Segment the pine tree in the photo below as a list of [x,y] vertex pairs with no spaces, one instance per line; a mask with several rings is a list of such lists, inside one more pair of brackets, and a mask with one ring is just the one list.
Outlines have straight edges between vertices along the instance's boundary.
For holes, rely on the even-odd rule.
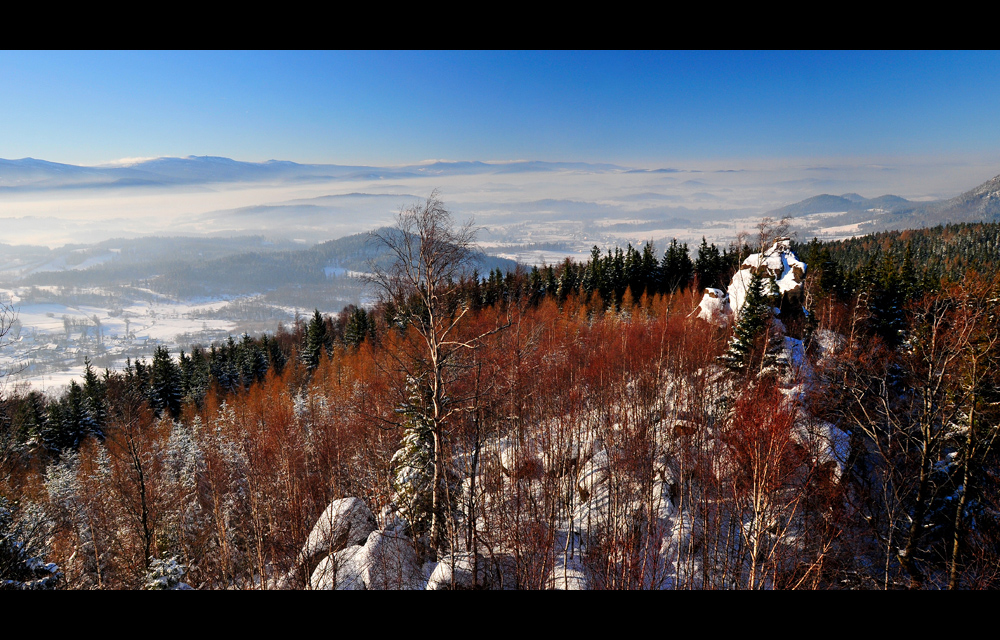
[[657,294],[656,287],[657,272],[659,268],[658,262],[651,242],[647,242],[644,246],[641,258],[641,264],[640,268],[641,276],[641,288],[633,293],[641,297],[645,293],[651,296]]
[[190,586],[183,582],[183,578],[187,571],[186,565],[179,563],[177,556],[161,559],[151,558],[149,568],[146,574],[144,588],[146,590],[193,590]]
[[50,404],[48,408],[48,415],[41,438],[48,449],[58,452],[64,449],[76,449],[88,435],[100,435],[100,429],[94,416],[95,410],[84,393],[83,389],[75,380],[71,380],[68,391],[57,401]]
[[281,375],[285,366],[287,359],[277,339],[270,338],[265,334],[262,339],[262,348],[267,358],[269,369],[273,370],[276,375]]
[[109,373],[106,369],[105,380],[99,378],[91,365],[89,359],[85,359],[85,366],[83,390],[87,409],[93,418],[96,425],[95,434],[103,438],[103,429],[107,423],[106,404],[107,383],[106,379]]
[[694,264],[694,272],[702,288],[710,287],[717,288],[722,284],[725,268],[724,260],[715,244],[709,245],[704,236],[699,247],[697,259]]
[[558,280],[557,293],[560,301],[564,301],[569,295],[577,290],[578,284],[576,277],[576,273],[571,259],[567,257],[564,261]]
[[583,275],[582,286],[585,292],[589,295],[600,288],[603,278],[600,249],[595,244],[591,251],[591,258],[587,265]]
[[43,559],[46,553],[45,539],[48,532],[43,512],[39,509],[25,508],[17,503],[12,503],[0,495],[0,590],[44,590],[56,588],[64,576],[55,564],[46,564]]
[[695,271],[694,264],[690,257],[687,244],[679,244],[674,237],[664,256],[661,265],[661,292],[670,293],[686,288],[690,283]]

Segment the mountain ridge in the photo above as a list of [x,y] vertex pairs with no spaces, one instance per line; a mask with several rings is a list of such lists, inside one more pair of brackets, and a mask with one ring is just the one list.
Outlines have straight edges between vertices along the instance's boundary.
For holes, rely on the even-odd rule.
[[868,233],[885,230],[935,226],[944,224],[1000,221],[1000,174],[952,198],[928,202],[917,202],[889,194],[870,199],[851,192],[838,196],[822,194],[767,212],[772,217],[792,217],[823,213],[842,213],[841,217],[828,220],[829,224],[847,223],[858,224],[858,232]]
[[0,159],[0,190],[34,190],[60,188],[127,187],[192,185],[212,183],[263,181],[373,180],[438,175],[477,175],[559,171],[596,172],[626,172],[628,168],[610,164],[573,162],[519,161],[509,162],[443,161],[384,167],[361,165],[311,164],[272,159],[262,162],[246,162],[220,156],[190,156],[183,157],[166,156],[142,160],[123,166],[89,166],[66,164],[32,158]]

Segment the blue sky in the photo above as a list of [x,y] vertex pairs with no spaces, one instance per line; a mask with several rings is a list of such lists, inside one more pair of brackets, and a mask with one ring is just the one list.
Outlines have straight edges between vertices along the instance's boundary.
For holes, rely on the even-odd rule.
[[832,53],[682,52],[417,52],[0,52],[0,158],[33,157],[76,164],[96,164],[129,157],[217,155],[250,161],[274,159],[345,164],[403,164],[427,159],[480,160],[526,159],[607,162],[650,167],[706,159],[804,158],[996,154],[1000,146],[1000,52],[836,52]]

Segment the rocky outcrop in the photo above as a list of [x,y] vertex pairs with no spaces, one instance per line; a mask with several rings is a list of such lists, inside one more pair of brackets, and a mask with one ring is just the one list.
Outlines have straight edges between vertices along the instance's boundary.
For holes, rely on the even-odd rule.
[[791,250],[789,238],[778,238],[773,245],[762,253],[751,254],[742,262],[739,270],[734,274],[730,284],[725,292],[718,289],[706,289],[698,311],[698,317],[710,322],[721,324],[727,322],[739,313],[746,299],[748,289],[753,275],[759,275],[768,280],[768,290],[771,282],[782,297],[782,307],[787,308],[804,306],[804,284],[807,265],[799,260]]
[[729,294],[717,288],[706,288],[701,302],[699,305],[698,317],[709,322],[716,324],[723,324],[729,321],[732,314],[732,310],[729,303]]

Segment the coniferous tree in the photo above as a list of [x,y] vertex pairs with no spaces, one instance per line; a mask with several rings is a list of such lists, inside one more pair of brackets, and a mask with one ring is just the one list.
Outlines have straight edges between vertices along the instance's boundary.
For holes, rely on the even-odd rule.
[[582,286],[584,290],[588,295],[601,288],[603,277],[602,272],[601,255],[598,246],[594,245],[591,251],[591,258],[587,265],[582,282]]
[[407,521],[415,537],[422,535],[429,530],[432,518],[433,456],[433,423],[427,414],[426,402],[418,381],[410,379],[408,400],[396,410],[404,417],[401,447],[392,456],[394,500],[400,512]]
[[344,338],[345,343],[353,347],[359,346],[366,338],[374,333],[374,327],[371,323],[369,315],[365,309],[359,307],[352,312],[349,318],[345,329]]
[[626,290],[630,288],[635,296],[641,296],[642,290],[642,258],[638,251],[629,243],[625,254],[624,271],[623,277]]
[[726,268],[723,257],[714,243],[709,245],[705,237],[703,237],[694,266],[694,272],[698,280],[700,287],[705,288],[709,287],[716,288],[722,287]]
[[572,261],[567,257],[562,266],[557,285],[557,294],[560,301],[565,301],[569,294],[576,291],[579,283],[577,282],[576,273]]
[[30,510],[17,503],[12,503],[0,495],[0,590],[46,590],[56,588],[64,576],[56,565],[45,563],[44,558],[47,552],[45,541],[48,530],[43,513],[39,510]]
[[327,331],[326,323],[317,308],[307,327],[305,335],[305,343],[302,350],[301,359],[310,371],[314,370],[319,364],[322,352],[329,352],[331,346],[329,337]]
[[647,242],[644,246],[641,258],[641,265],[640,269],[641,275],[640,289],[636,291],[636,295],[640,296],[645,293],[651,296],[656,293],[656,285],[657,273],[659,266],[652,242]]
[[694,274],[694,264],[690,257],[686,243],[680,244],[674,238],[664,255],[661,265],[661,292],[670,293],[687,288]]
[[262,348],[266,355],[269,367],[277,375],[281,375],[287,360],[285,355],[277,339],[269,338],[266,334],[262,340]]
[[166,347],[160,346],[155,350],[153,362],[151,368],[149,395],[150,405],[156,415],[161,415],[163,411],[167,411],[172,418],[176,418],[180,413],[181,395],[181,375],[179,367],[170,356]]
[[89,359],[85,359],[85,366],[83,390],[87,410],[93,418],[95,425],[95,435],[102,436],[107,421],[106,400],[108,371],[106,369],[104,381],[97,375],[90,363]]
[[748,285],[745,302],[739,312],[727,350],[718,360],[733,373],[745,375],[755,372],[762,374],[776,370],[781,349],[781,337],[773,324],[773,281],[766,278],[757,270],[751,270],[751,279]]
[[[395,410],[404,417],[401,447],[392,456],[394,501],[401,514],[409,523],[412,535],[417,539],[430,534],[434,518],[433,497],[434,473],[434,446],[433,421],[430,416],[429,391],[419,380],[410,379],[408,383],[408,400]],[[457,508],[458,497],[461,493],[460,481],[452,469],[448,468],[441,474],[439,495],[448,497],[451,502],[441,501],[438,508],[437,520],[448,520]],[[437,533],[443,538],[433,543],[427,541],[431,547],[443,545],[446,531],[442,530]]]
[[180,355],[179,364],[181,380],[181,389],[184,399],[200,405],[208,389],[211,377],[211,370],[210,361],[201,347],[194,347],[190,356],[186,356],[182,350]]
[[99,435],[100,431],[94,415],[93,407],[88,403],[83,388],[73,379],[70,383],[69,388],[62,398],[50,404],[44,430],[41,439],[48,449],[57,452],[67,449],[76,449],[88,435]]

